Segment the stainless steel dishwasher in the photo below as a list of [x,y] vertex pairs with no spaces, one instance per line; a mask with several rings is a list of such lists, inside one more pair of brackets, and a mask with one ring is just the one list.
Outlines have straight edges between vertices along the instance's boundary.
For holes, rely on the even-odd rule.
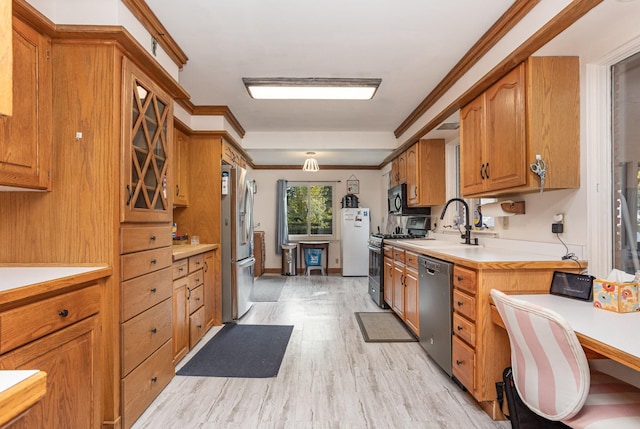
[[419,256],[419,312],[420,344],[434,361],[451,377],[452,374],[452,280],[453,264],[445,261],[424,256]]

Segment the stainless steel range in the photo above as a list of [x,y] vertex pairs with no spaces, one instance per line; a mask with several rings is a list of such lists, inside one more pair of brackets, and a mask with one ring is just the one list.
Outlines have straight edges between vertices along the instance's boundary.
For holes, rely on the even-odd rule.
[[369,268],[368,283],[369,293],[375,303],[382,308],[389,308],[384,299],[384,275],[383,271],[384,265],[384,255],[383,248],[385,239],[412,239],[425,237],[430,223],[428,217],[408,217],[406,224],[407,233],[384,234],[380,233],[370,235],[368,242],[369,256]]

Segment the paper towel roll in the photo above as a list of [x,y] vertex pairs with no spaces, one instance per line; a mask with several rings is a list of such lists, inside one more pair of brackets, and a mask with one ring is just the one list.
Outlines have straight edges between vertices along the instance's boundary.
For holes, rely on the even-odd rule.
[[513,204],[513,201],[509,201],[505,201],[493,203],[485,204],[479,207],[481,213],[483,217],[499,217],[512,216],[516,213],[503,210],[503,203],[508,205]]

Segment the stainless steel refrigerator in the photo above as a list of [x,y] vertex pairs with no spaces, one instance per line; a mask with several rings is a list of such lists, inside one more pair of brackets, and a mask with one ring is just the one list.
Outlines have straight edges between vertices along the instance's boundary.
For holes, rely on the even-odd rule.
[[223,165],[222,170],[222,291],[222,322],[229,322],[239,319],[252,307],[251,297],[254,281],[254,270],[255,260],[253,252],[253,216],[254,188],[253,181],[244,168]]

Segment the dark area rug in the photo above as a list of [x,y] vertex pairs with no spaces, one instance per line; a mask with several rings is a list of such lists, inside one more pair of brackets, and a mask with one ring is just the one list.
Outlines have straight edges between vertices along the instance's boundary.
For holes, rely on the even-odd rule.
[[260,378],[267,378],[277,376],[293,327],[282,325],[247,325],[230,323],[225,325],[201,350],[178,371],[176,375],[189,376]]
[[392,312],[356,312],[355,316],[362,333],[365,342],[416,342],[417,338],[411,333],[403,322]]

